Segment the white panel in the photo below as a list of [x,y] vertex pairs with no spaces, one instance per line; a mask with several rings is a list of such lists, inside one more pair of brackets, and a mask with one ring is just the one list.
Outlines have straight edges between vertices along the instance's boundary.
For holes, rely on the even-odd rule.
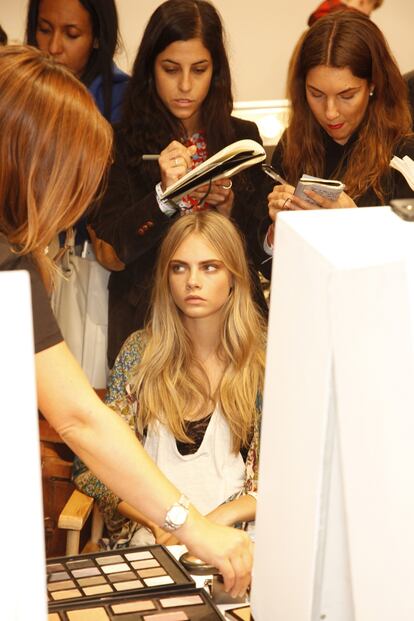
[[5,620],[21,621],[46,619],[46,595],[42,499],[37,409],[36,402],[32,321],[29,277],[26,272],[0,272],[0,383],[2,431],[0,435],[0,466],[2,509],[0,513],[1,550],[3,561],[0,571],[1,589],[3,596],[1,618]]
[[328,329],[328,312],[327,284],[329,273],[325,261],[314,249],[304,243],[288,223],[282,221],[278,225],[275,263],[277,268],[272,285],[272,292],[260,461],[259,492],[256,526],[256,551],[252,599],[255,621],[298,621],[311,619],[318,557],[320,515],[322,498],[323,477],[330,396],[331,356],[331,339]]
[[414,593],[410,587],[414,573],[414,452],[411,447],[414,434],[414,345],[414,224],[403,222],[388,208],[299,212],[279,216],[271,302],[269,344],[264,405],[252,608],[256,621],[385,621],[392,619],[411,621],[414,617]]

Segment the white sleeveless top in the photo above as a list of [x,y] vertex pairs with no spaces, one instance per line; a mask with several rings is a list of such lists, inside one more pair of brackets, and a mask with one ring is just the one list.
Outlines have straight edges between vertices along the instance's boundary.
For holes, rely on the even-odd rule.
[[245,476],[245,466],[241,453],[235,454],[232,450],[232,440],[230,428],[217,407],[212,415],[201,444],[196,453],[182,456],[177,449],[176,440],[167,427],[158,421],[148,429],[144,445],[146,450],[161,470],[178,488],[182,492],[187,495],[192,503],[202,514],[206,514],[222,503],[234,494],[242,489]]

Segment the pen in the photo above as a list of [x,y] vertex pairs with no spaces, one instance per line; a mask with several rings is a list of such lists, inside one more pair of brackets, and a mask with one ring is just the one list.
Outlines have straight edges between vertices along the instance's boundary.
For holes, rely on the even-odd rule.
[[287,185],[288,183],[284,178],[280,176],[274,168],[270,165],[266,164],[262,164],[262,170],[269,176],[274,180],[283,185]]
[[159,154],[143,154],[142,156],[142,160],[145,161],[149,161],[158,160],[160,156]]

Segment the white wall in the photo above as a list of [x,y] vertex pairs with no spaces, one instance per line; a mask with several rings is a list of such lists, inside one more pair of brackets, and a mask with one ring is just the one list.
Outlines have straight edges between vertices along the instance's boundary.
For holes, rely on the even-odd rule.
[[[228,47],[232,65],[235,96],[236,100],[247,100],[283,98],[288,61],[295,43],[301,33],[305,29],[308,16],[317,4],[318,0],[259,0],[253,2],[249,0],[215,0],[215,4],[222,14],[228,36]],[[384,0],[384,6],[373,13],[373,19],[384,32],[403,72],[414,69],[414,40],[412,31],[414,23],[414,0]],[[119,64],[124,68],[129,68],[132,62],[141,36],[146,23],[153,10],[160,4],[159,0],[117,0],[122,35],[126,50],[119,56]],[[26,0],[0,0],[0,22],[12,38],[21,40],[23,36]]]

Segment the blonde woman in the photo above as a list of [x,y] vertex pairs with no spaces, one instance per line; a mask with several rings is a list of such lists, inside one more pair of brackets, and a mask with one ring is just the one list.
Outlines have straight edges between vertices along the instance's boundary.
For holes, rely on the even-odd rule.
[[[136,432],[148,452],[164,473],[184,491],[199,510],[217,523],[229,525],[255,518],[259,434],[259,420],[263,385],[265,350],[265,331],[262,318],[252,301],[249,274],[243,243],[234,225],[218,212],[200,212],[187,215],[174,223],[162,243],[156,270],[151,317],[146,329],[133,333],[126,341],[113,368],[107,401]],[[172,543],[173,539],[155,524],[145,520],[128,505],[112,494],[78,462],[75,468],[75,482],[79,488],[96,498],[106,518],[106,523],[111,536],[110,545],[151,541],[138,525],[144,523],[159,543]]]
[[251,544],[248,536],[233,529],[220,527],[205,519],[193,506],[186,503],[179,512],[181,520],[171,520],[183,498],[177,488],[167,480],[120,418],[99,400],[63,340],[49,306],[48,295],[53,278],[53,266],[47,254],[48,245],[58,232],[74,224],[96,197],[111,154],[112,134],[110,127],[97,109],[86,89],[67,69],[33,48],[8,46],[0,49],[0,270],[26,269],[31,276],[37,391],[39,409],[66,442],[111,489],[127,502],[143,511],[154,523],[177,529],[177,534],[198,556],[217,565],[224,574],[227,588],[235,595],[245,590],[249,582],[252,562]]

